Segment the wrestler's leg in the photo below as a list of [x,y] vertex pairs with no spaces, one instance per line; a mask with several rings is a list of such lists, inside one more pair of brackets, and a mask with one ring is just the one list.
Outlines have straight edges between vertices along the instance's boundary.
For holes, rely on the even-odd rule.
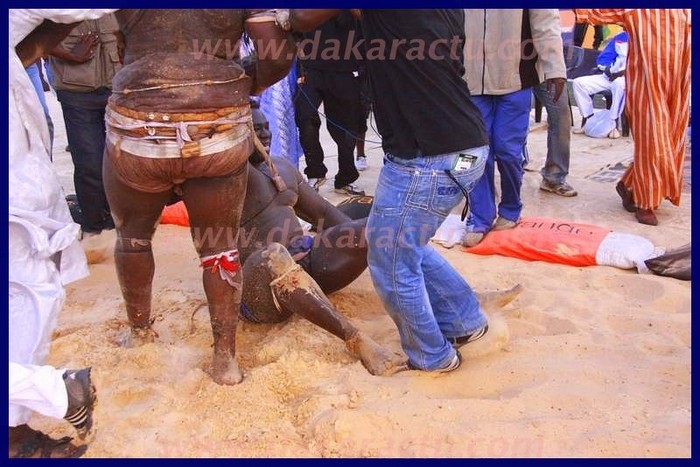
[[114,252],[116,270],[131,327],[130,333],[123,338],[122,345],[130,347],[153,341],[153,333],[150,329],[151,298],[152,282],[155,269],[151,241],[164,206],[172,195],[172,190],[156,193],[149,193],[138,191],[121,182],[114,174],[109,157],[105,157],[103,163],[103,182],[117,232],[117,239]]
[[360,219],[337,225],[325,230],[314,238],[313,246],[309,254],[309,266],[307,270],[325,293],[330,293],[342,289],[356,279],[367,267],[367,243],[364,237],[364,230],[366,223],[366,219]]
[[[241,213],[246,190],[247,178],[247,164],[244,164],[238,172],[224,177],[187,179],[182,185],[184,201],[189,214],[192,237],[200,259],[232,251],[236,249]],[[237,271],[231,278],[231,284],[222,278],[217,270],[208,267],[203,270],[202,277],[204,290],[207,298],[214,340],[213,378],[217,383],[233,385],[239,383],[243,377],[235,358],[235,337],[241,297],[242,271]]]
[[283,245],[274,243],[252,254],[246,261],[244,268],[244,301],[246,308],[245,315],[255,322],[278,322],[295,313],[343,340],[347,348],[354,356],[358,357],[372,375],[383,375],[391,373],[398,362],[396,357],[373,341],[369,336],[359,330],[344,316],[338,312],[314,280],[296,263]]

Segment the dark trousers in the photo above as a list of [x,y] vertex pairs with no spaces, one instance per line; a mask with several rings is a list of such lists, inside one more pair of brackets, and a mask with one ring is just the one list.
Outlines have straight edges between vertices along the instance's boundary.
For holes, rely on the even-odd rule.
[[81,227],[84,232],[98,233],[104,229],[113,228],[113,223],[103,185],[102,174],[102,164],[105,145],[105,109],[110,93],[105,90],[86,93],[59,92],[59,99],[61,103],[68,142],[74,167],[74,182],[78,203],[83,215]]
[[321,121],[317,112],[322,102],[327,119],[326,124],[328,131],[338,148],[338,171],[334,181],[335,188],[340,188],[357,180],[360,176],[354,165],[354,150],[362,113],[360,103],[360,79],[351,72],[331,72],[305,68],[305,80],[298,91],[295,103],[295,118],[306,163],[305,173],[308,178],[326,177],[327,169],[324,163],[324,155],[319,136]]
[[[585,39],[586,34],[589,24],[587,23],[575,23],[574,30],[574,45],[580,47],[581,47]],[[602,25],[594,25],[594,37],[593,41],[592,48],[598,49],[604,39],[604,30]]]

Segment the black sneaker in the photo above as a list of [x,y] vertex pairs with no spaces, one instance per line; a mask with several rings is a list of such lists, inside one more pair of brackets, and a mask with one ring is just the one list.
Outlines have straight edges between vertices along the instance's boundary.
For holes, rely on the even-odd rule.
[[438,369],[432,370],[424,370],[420,368],[416,367],[409,361],[407,362],[407,366],[409,370],[414,370],[425,371],[431,373],[445,373],[453,371],[457,369],[461,366],[462,361],[462,357],[460,352],[456,349],[456,354],[447,366]]
[[317,178],[309,178],[307,182],[314,190],[318,192],[321,186],[322,186],[326,183],[327,179],[324,177],[321,177]]
[[348,185],[333,189],[336,193],[348,195],[353,196],[365,196],[365,191],[359,189],[356,185],[350,184],[346,184]]
[[483,337],[488,331],[488,323],[484,327],[478,330],[471,334],[464,336],[455,338],[453,337],[447,337],[448,342],[450,342],[455,349],[459,348],[467,344],[475,341]]
[[76,430],[80,439],[85,439],[92,428],[93,422],[92,418],[95,402],[96,404],[96,391],[90,377],[91,367],[79,370],[68,370],[64,373],[63,377],[67,392],[68,398],[68,408],[64,419],[71,423]]

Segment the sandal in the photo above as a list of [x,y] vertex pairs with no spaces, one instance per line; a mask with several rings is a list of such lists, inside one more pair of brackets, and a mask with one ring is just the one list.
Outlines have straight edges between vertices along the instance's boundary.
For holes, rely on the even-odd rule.
[[[68,437],[64,437],[59,439],[54,439],[39,431],[31,429],[28,425],[21,425],[18,427],[13,427],[9,430],[20,430],[26,432],[24,441],[18,441],[17,451],[8,457],[15,458],[79,458],[87,451],[87,445],[77,446],[71,443],[72,438]],[[13,442],[10,442],[10,455],[13,446]]]
[[633,199],[633,193],[626,187],[622,181],[619,181],[616,186],[616,190],[622,201],[623,208],[629,212],[636,213],[637,209]]

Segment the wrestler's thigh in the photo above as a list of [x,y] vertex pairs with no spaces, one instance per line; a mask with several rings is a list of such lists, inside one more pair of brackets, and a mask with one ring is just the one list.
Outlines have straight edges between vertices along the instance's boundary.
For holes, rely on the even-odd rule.
[[182,196],[188,211],[192,236],[200,256],[215,254],[235,248],[237,235],[247,184],[247,164],[243,164],[239,169],[228,175],[220,177],[203,177],[187,179],[182,185]]
[[121,181],[116,174],[109,157],[103,157],[103,181],[104,187],[118,234],[123,238],[132,238],[149,239],[153,236],[164,206],[172,198],[173,189],[153,193],[140,191],[133,188]]

